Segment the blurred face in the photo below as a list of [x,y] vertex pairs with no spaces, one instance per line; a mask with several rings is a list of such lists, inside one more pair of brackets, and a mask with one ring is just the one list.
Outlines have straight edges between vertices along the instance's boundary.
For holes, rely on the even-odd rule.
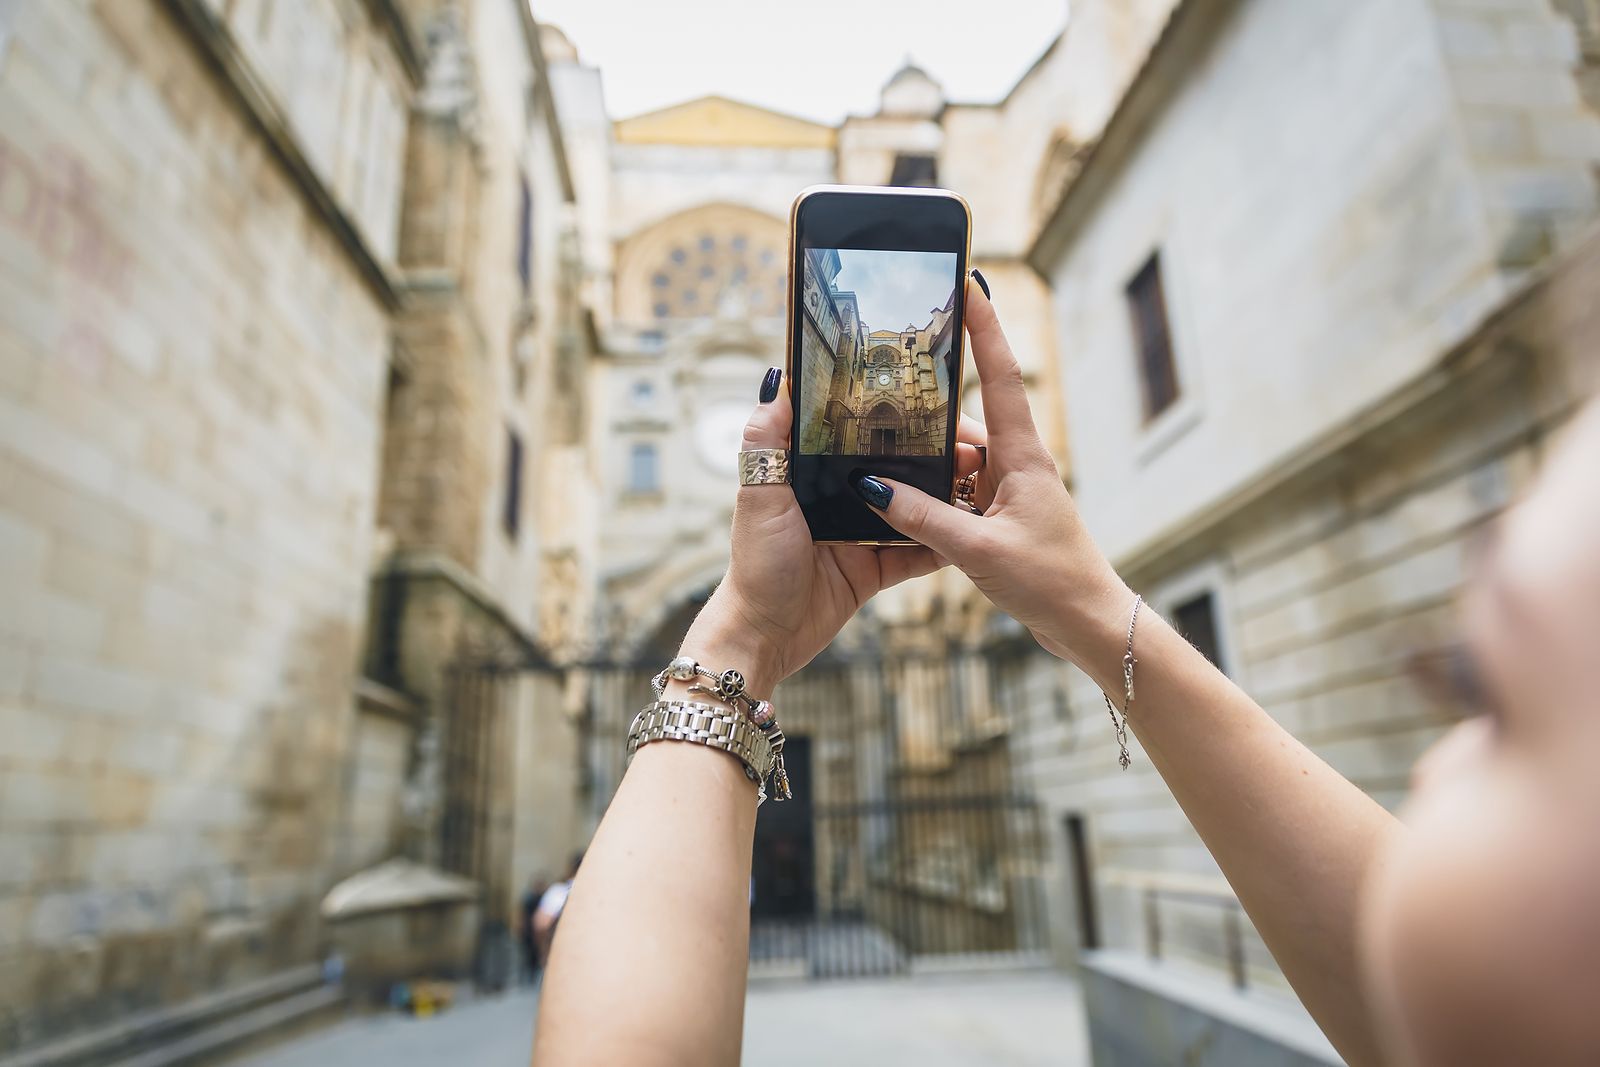
[[1569,432],[1531,495],[1504,517],[1474,576],[1465,603],[1466,642],[1482,713],[1448,736],[1418,764],[1406,812],[1410,835],[1378,865],[1368,883],[1363,936],[1371,998],[1403,1062],[1454,1067],[1479,1064],[1600,1064],[1600,406],[1593,406]]

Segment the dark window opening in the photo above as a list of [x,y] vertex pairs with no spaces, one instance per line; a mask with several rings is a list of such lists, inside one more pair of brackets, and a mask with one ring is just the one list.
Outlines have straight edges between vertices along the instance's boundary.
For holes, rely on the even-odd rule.
[[1172,614],[1175,628],[1214,665],[1225,672],[1226,668],[1221,659],[1214,597],[1209,591],[1174,607]]
[[523,470],[523,443],[517,431],[507,428],[507,458],[502,521],[506,533],[515,539],[520,529],[520,513]]
[[1155,418],[1175,402],[1179,394],[1159,253],[1155,253],[1140,269],[1126,287],[1138,353],[1146,420]]
[[520,200],[517,254],[517,270],[522,289],[525,295],[530,291],[532,276],[532,201],[531,190],[526,176],[520,176]]
[[933,155],[901,153],[896,155],[888,185],[900,187],[927,188],[937,186],[937,162]]

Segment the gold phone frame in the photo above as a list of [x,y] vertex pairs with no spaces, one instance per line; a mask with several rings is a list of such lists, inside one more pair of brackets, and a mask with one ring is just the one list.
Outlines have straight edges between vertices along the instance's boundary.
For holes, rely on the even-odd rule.
[[[791,207],[789,218],[789,240],[785,312],[785,368],[786,382],[794,418],[800,417],[795,405],[794,342],[794,292],[798,212],[802,204],[812,196],[823,193],[840,193],[898,197],[911,196],[936,197],[955,201],[961,207],[965,220],[965,247],[962,258],[970,275],[972,220],[969,202],[956,191],[939,188],[917,188],[820,184],[807,187],[798,194]],[[952,478],[946,502],[954,503],[956,475],[955,452],[959,435],[960,405],[964,388],[964,374],[967,361],[965,329],[965,291],[961,296],[962,328],[958,336],[961,357],[958,362],[954,395],[957,428],[950,438]],[[892,540],[814,540],[815,544],[844,544],[874,546],[905,546],[919,544],[913,540],[904,538]],[[964,276],[957,280],[964,286],[967,280]]]

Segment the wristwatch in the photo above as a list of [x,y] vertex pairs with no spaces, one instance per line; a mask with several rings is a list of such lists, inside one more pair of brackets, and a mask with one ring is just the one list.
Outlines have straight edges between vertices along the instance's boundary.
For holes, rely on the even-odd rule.
[[774,761],[773,746],[768,734],[755,725],[747,715],[729,708],[689,701],[659,700],[645,706],[634,718],[627,737],[627,753],[631,757],[641,745],[660,740],[677,740],[703,744],[730,753],[740,760],[747,777],[761,785],[772,772]]

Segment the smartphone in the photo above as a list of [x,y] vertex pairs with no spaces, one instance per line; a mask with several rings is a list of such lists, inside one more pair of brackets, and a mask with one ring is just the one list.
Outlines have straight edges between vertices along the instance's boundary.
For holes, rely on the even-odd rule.
[[881,474],[919,488],[942,500],[953,498],[955,443],[964,355],[964,286],[970,249],[970,210],[964,199],[949,190],[819,186],[804,190],[792,205],[787,374],[794,417],[790,446],[791,482],[815,542],[889,545],[912,543],[867,506],[852,488],[852,478]]

